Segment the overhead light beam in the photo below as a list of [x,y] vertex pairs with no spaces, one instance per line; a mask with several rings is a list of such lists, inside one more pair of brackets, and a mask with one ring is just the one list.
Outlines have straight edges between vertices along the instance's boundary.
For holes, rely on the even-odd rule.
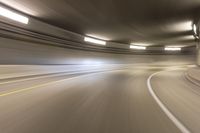
[[146,50],[146,47],[144,46],[132,45],[130,45],[130,48],[133,49],[142,50]]
[[164,50],[167,51],[181,51],[181,48],[179,47],[165,47]]
[[196,36],[197,34],[197,28],[195,24],[193,26],[193,30],[195,34]]
[[8,18],[15,21],[20,22],[24,24],[28,24],[29,20],[28,18],[24,16],[19,14],[7,9],[0,6],[0,15],[4,17]]
[[86,42],[94,43],[95,44],[106,45],[106,41],[101,40],[92,38],[90,37],[85,37],[84,40]]

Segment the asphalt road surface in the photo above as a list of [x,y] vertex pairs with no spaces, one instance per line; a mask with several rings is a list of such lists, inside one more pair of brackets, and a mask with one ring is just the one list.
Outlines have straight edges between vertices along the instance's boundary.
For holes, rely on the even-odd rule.
[[[141,67],[137,66],[137,67],[129,69],[91,73],[70,75],[64,74],[46,75],[43,77],[38,77],[23,79],[4,80],[0,82],[0,133],[173,133],[190,132],[199,133],[200,129],[200,88],[197,86],[189,82],[184,76],[187,67],[174,67],[170,72],[168,67],[155,67],[151,66]],[[171,119],[169,116],[157,102],[150,92],[147,82],[152,74],[156,74],[150,80],[153,91],[158,98],[173,116]],[[182,125],[177,126],[176,120]],[[182,126],[187,131],[180,130]]]

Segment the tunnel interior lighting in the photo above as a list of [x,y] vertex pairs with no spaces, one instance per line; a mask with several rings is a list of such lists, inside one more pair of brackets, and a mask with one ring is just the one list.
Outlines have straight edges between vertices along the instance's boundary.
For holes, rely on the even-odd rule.
[[106,45],[106,41],[101,40],[92,38],[90,37],[85,37],[84,40],[86,42],[88,42],[102,45]]
[[193,30],[193,22],[191,21],[181,21],[183,22],[178,22],[172,23],[166,26],[165,30],[169,32],[180,32],[189,31]]
[[131,45],[141,46],[148,47],[146,46],[151,46],[153,44],[141,42],[133,42],[135,43],[131,43]]
[[195,24],[193,26],[193,30],[195,34],[196,36],[197,34],[197,28]]
[[133,49],[141,50],[145,50],[147,48],[144,46],[132,45],[130,45],[130,48]]
[[179,47],[165,47],[165,51],[181,51],[181,48]]
[[2,7],[0,7],[0,15],[7,18],[11,19],[15,21],[20,22],[24,24],[28,24],[29,20],[27,17],[21,15],[7,9]]
[[93,38],[98,38],[96,39],[107,41],[112,40],[109,38],[101,35],[93,34],[86,34],[86,36]]

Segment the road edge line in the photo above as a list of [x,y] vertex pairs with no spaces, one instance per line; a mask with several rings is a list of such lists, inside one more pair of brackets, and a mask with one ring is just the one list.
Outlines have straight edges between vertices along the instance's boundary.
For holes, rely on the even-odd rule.
[[157,96],[154,91],[151,85],[151,79],[156,75],[164,71],[159,71],[161,72],[157,72],[150,75],[147,80],[147,85],[149,92],[159,106],[162,110],[167,116],[175,125],[182,133],[192,133],[184,126],[185,125],[181,123],[168,109],[161,101]]

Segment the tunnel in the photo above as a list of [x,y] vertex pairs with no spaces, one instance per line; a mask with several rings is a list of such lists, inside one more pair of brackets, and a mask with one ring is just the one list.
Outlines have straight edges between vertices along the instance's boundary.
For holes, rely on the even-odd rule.
[[75,0],[0,0],[0,133],[200,133],[200,46],[199,41],[200,11],[200,0],[194,0]]

